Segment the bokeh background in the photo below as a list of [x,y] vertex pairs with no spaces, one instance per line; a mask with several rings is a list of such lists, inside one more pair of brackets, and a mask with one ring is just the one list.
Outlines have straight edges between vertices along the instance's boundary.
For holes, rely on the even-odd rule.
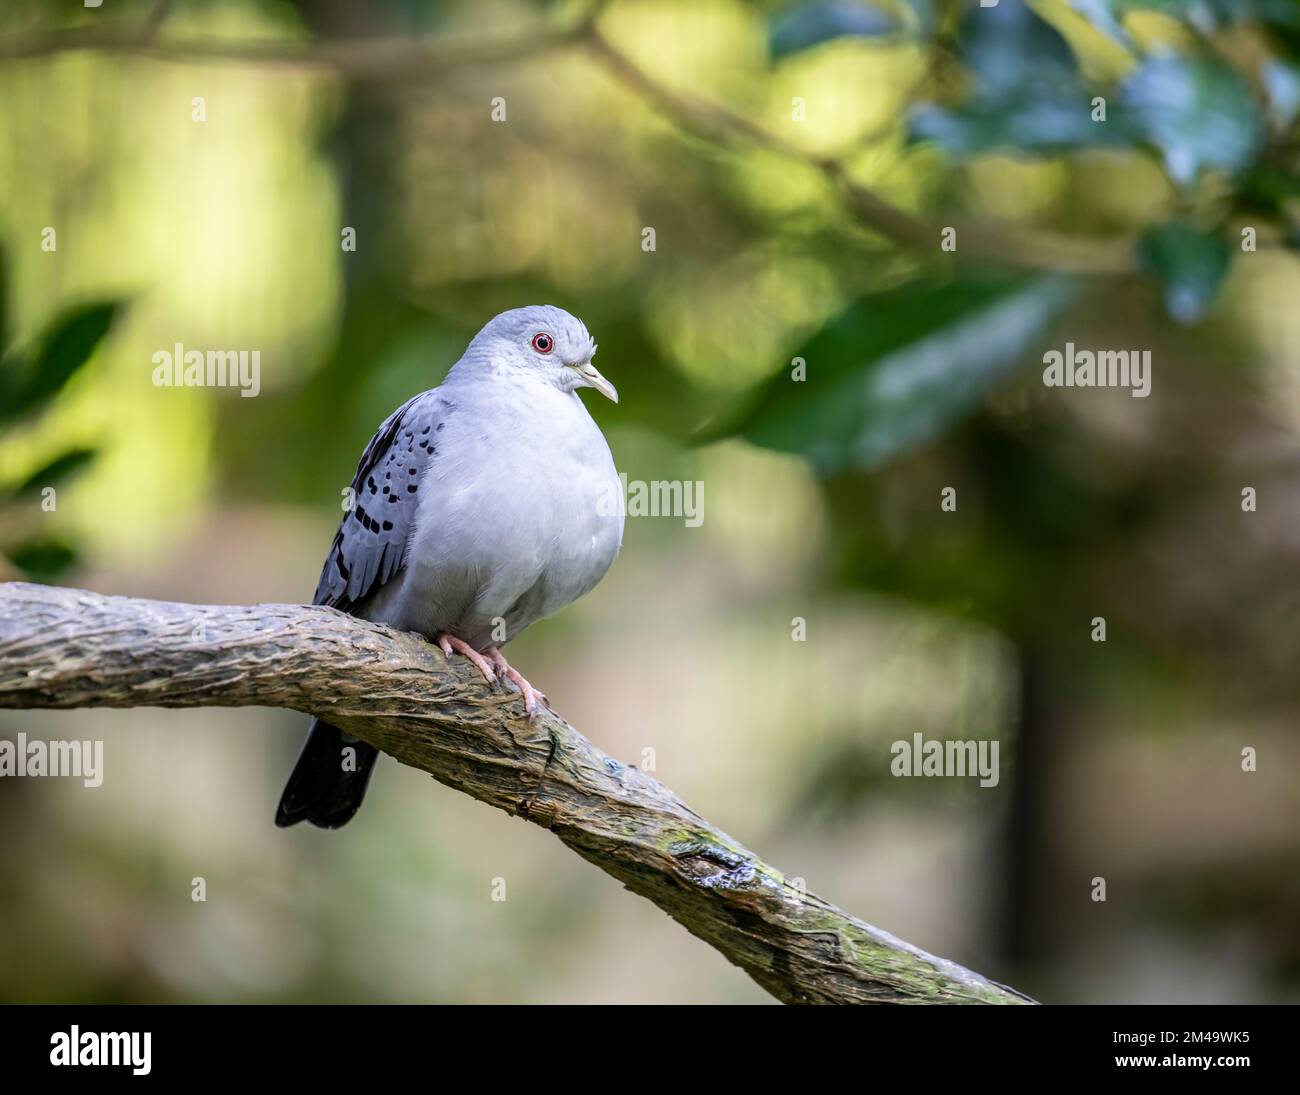
[[[622,402],[587,401],[631,479],[702,481],[706,519],[630,518],[621,559],[595,593],[517,641],[511,658],[605,751],[634,764],[653,749],[657,777],[764,858],[861,918],[1048,1001],[1295,1001],[1300,998],[1300,478],[1300,281],[1294,199],[1300,192],[1300,6],[1281,0],[742,3],[737,0],[618,0],[604,5],[234,0],[82,3],[8,0],[0,8],[0,551],[0,576],[202,603],[309,600],[359,452],[389,409],[440,380],[480,324],[509,306],[553,302],[583,316]],[[273,809],[308,720],[288,711],[0,712],[0,733],[105,740],[105,782],[0,779],[0,999],[7,1001],[764,1001],[764,993],[704,945],[540,831],[385,761],[355,822],[337,833],[272,828]],[[1001,783],[890,777],[890,743],[913,735],[1000,740]],[[1041,355],[1065,345],[1152,351],[1152,395],[1043,386]],[[175,345],[260,350],[262,394],[153,386],[151,355]]]

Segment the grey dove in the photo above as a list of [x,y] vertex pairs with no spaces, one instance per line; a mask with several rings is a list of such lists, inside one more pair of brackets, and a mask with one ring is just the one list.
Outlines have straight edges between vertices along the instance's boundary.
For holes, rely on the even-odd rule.
[[[355,504],[342,520],[324,563],[313,602],[423,635],[438,643],[447,658],[458,652],[472,661],[490,685],[504,677],[517,687],[530,718],[545,699],[507,660],[499,649],[532,623],[556,612],[591,590],[604,576],[620,550],[623,528],[621,484],[607,442],[576,392],[589,386],[617,403],[617,391],[591,363],[596,347],[582,321],[555,306],[531,306],[501,313],[482,328],[440,386],[415,396],[387,418],[367,445],[352,482]],[[275,820],[282,828],[303,820],[334,829],[349,821],[361,804],[378,751],[317,718],[284,791]]]

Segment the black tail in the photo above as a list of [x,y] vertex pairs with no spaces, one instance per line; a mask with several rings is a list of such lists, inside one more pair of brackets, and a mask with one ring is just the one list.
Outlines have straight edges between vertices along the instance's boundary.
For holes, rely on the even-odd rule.
[[287,827],[304,820],[323,828],[332,829],[346,824],[361,805],[378,753],[374,747],[360,740],[346,738],[340,728],[314,719],[305,745],[281,797],[275,820],[277,827]]

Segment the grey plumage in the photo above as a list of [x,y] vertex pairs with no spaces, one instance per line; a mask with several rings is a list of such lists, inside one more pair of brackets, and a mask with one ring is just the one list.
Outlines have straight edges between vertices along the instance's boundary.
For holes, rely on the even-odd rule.
[[436,390],[415,396],[386,419],[364,450],[351,486],[352,508],[338,528],[321,573],[312,603],[334,606],[349,612],[392,578],[404,563],[409,535],[418,504],[418,486],[436,450],[436,431],[441,427],[447,406]]
[[[431,637],[445,631],[480,651],[503,645],[529,626],[591,590],[607,571],[620,549],[623,527],[620,484],[607,443],[575,390],[593,386],[615,400],[616,392],[590,363],[596,347],[580,320],[557,308],[542,306],[503,312],[480,331],[440,387],[415,396],[384,421],[362,455],[352,484],[356,505],[342,520],[322,569],[314,602]],[[325,724],[316,724],[282,798],[277,825],[305,819],[331,828],[344,823],[356,811],[375,757],[369,746],[352,742],[365,771],[345,771],[338,758],[342,734]],[[549,350],[538,350],[543,336],[551,340]]]

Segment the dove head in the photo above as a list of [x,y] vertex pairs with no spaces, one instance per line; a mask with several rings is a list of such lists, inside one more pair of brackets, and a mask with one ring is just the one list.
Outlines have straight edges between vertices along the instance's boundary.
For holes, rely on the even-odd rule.
[[580,387],[592,387],[616,403],[618,399],[616,388],[591,364],[597,347],[582,321],[560,308],[548,305],[523,307],[501,313],[484,326],[469,345],[463,363],[524,379],[541,380],[569,393]]

